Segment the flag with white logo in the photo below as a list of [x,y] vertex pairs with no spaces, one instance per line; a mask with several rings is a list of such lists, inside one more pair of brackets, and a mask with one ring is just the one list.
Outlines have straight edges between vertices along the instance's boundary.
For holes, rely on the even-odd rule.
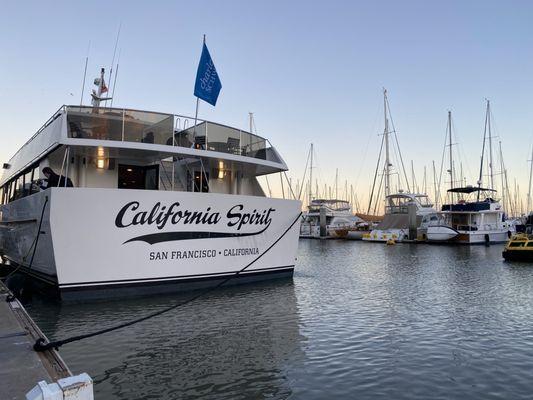
[[198,66],[195,86],[194,91],[194,95],[212,105],[215,106],[222,86],[221,82],[212,59],[205,43],[204,42],[200,61]]

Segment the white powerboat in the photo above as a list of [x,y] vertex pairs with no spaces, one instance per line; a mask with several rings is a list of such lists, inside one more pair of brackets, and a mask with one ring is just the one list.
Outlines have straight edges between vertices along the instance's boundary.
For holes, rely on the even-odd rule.
[[[300,238],[337,238],[341,237],[335,231],[356,226],[357,221],[357,217],[354,216],[349,202],[342,200],[337,200],[315,199],[310,202],[307,212],[303,216],[300,226]],[[321,235],[320,227],[321,211],[323,214],[324,222],[323,226],[324,230]]]
[[[442,211],[426,215],[422,223],[426,231],[426,238],[428,242],[473,244],[490,243],[505,243],[514,231],[514,225],[507,221],[505,213],[499,202],[494,199],[495,190],[468,186],[463,188],[456,188],[448,190],[449,193],[454,193],[462,197],[455,203],[442,205]],[[476,195],[476,199],[468,199],[471,194]]]

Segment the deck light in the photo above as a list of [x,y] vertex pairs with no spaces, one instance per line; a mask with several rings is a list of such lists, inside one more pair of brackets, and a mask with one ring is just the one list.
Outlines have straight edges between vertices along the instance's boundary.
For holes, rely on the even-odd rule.
[[218,179],[223,179],[224,177],[224,165],[223,161],[219,161],[218,170]]
[[105,165],[105,159],[101,158],[98,158],[97,161],[97,168],[100,169],[104,169]]

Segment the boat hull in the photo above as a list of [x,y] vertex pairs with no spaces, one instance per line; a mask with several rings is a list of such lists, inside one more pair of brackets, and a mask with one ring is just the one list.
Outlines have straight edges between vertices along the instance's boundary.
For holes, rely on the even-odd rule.
[[450,227],[442,226],[437,226],[435,227],[431,226],[427,228],[426,237],[428,242],[439,243],[475,244],[504,243],[508,240],[510,232],[507,230],[473,231],[462,231],[456,230]]
[[527,250],[514,250],[504,249],[503,253],[502,251],[502,256],[505,260],[510,261],[533,262],[533,251]]
[[292,276],[297,248],[301,202],[261,197],[204,193],[79,188],[53,188],[10,203],[3,207],[2,218],[7,221],[32,220],[16,225],[4,235],[4,253],[9,260],[27,268],[29,263],[27,254],[36,236],[38,223],[46,196],[48,198],[32,270],[35,276],[57,286],[63,296],[92,291],[106,297],[112,297],[120,288],[122,293],[138,293],[135,288],[146,287],[153,293],[192,289],[211,285],[231,277],[246,267],[234,283]]
[[426,237],[429,242],[443,242],[452,240],[458,237],[460,233],[454,229],[450,227],[443,226],[427,227]]

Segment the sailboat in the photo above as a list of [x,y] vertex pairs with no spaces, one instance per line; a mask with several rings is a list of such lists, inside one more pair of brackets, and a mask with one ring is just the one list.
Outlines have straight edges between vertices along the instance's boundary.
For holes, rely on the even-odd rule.
[[[477,186],[454,187],[452,139],[451,112],[448,113],[448,128],[450,152],[450,189],[446,192],[450,193],[450,203],[442,205],[442,211],[426,216],[423,222],[423,226],[426,230],[426,238],[428,242],[442,242],[467,244],[484,243],[503,243],[509,238],[514,230],[513,224],[507,221],[506,213],[496,196],[494,185],[491,124],[490,119],[490,103],[487,99],[484,134],[478,183]],[[482,187],[483,169],[487,138],[489,147],[489,188]]]
[[[377,242],[387,242],[391,240],[396,242],[400,242],[408,238],[410,225],[418,230],[424,216],[435,211],[433,204],[429,199],[428,194],[415,193],[411,193],[409,189],[409,184],[406,178],[407,191],[400,189],[395,193],[391,192],[391,186],[392,164],[390,158],[390,135],[396,131],[389,129],[389,122],[390,112],[386,88],[383,92],[384,98],[384,118],[385,126],[383,136],[382,149],[384,143],[385,151],[385,160],[383,168],[385,203],[385,215],[382,221],[373,229],[370,232],[363,235],[363,240]],[[399,157],[401,161],[401,154],[398,146]],[[378,159],[378,166],[381,156],[381,150]],[[372,202],[373,192],[372,192],[370,202]],[[410,217],[415,220],[410,222]],[[403,171],[404,176],[406,176],[404,169]],[[416,232],[416,237],[418,237],[418,232]]]

